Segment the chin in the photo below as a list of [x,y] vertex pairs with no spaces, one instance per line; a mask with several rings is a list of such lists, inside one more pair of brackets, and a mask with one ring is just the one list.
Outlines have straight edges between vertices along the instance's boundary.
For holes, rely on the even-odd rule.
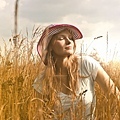
[[67,51],[68,54],[73,54],[75,52],[72,50]]
[[71,52],[66,55],[69,56],[70,56],[74,54],[75,53]]

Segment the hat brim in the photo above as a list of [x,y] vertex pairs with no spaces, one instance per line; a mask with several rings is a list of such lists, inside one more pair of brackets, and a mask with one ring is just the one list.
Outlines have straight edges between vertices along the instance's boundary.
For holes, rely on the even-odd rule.
[[43,62],[45,63],[45,60],[47,52],[47,48],[52,36],[60,32],[65,29],[66,29],[70,30],[73,36],[74,41],[75,40],[78,40],[82,38],[83,36],[80,30],[76,27],[72,25],[68,24],[54,24],[56,25],[51,24],[53,25],[48,26],[43,32],[37,46],[38,55],[39,54]]

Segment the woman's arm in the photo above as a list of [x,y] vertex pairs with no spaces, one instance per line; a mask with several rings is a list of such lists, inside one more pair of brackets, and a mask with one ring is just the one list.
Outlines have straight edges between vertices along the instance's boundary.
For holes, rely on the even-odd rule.
[[117,88],[115,84],[110,78],[103,68],[101,67],[99,67],[96,79],[96,81],[103,90],[105,93],[109,93],[115,95],[117,95],[118,100],[120,100],[120,92],[118,88]]

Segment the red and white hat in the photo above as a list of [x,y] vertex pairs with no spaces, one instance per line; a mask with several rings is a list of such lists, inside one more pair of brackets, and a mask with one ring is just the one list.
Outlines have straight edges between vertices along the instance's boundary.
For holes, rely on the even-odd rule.
[[81,39],[83,36],[79,29],[72,25],[68,24],[51,24],[53,25],[48,25],[50,26],[46,27],[42,34],[37,46],[37,50],[41,58],[45,65],[46,65],[45,59],[46,59],[47,52],[48,52],[47,48],[52,37],[54,35],[64,30],[65,29],[66,29],[70,30],[73,36],[73,38],[74,40]]

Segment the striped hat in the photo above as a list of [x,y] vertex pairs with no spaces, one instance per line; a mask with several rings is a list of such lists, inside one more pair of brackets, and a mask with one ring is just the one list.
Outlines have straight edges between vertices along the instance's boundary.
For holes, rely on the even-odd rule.
[[44,64],[47,65],[46,60],[46,56],[48,51],[47,48],[52,37],[54,35],[64,30],[65,29],[66,29],[70,30],[73,36],[73,38],[74,40],[81,39],[83,36],[79,29],[72,25],[68,24],[51,24],[53,25],[48,25],[50,26],[46,27],[42,34],[37,46],[37,50]]

